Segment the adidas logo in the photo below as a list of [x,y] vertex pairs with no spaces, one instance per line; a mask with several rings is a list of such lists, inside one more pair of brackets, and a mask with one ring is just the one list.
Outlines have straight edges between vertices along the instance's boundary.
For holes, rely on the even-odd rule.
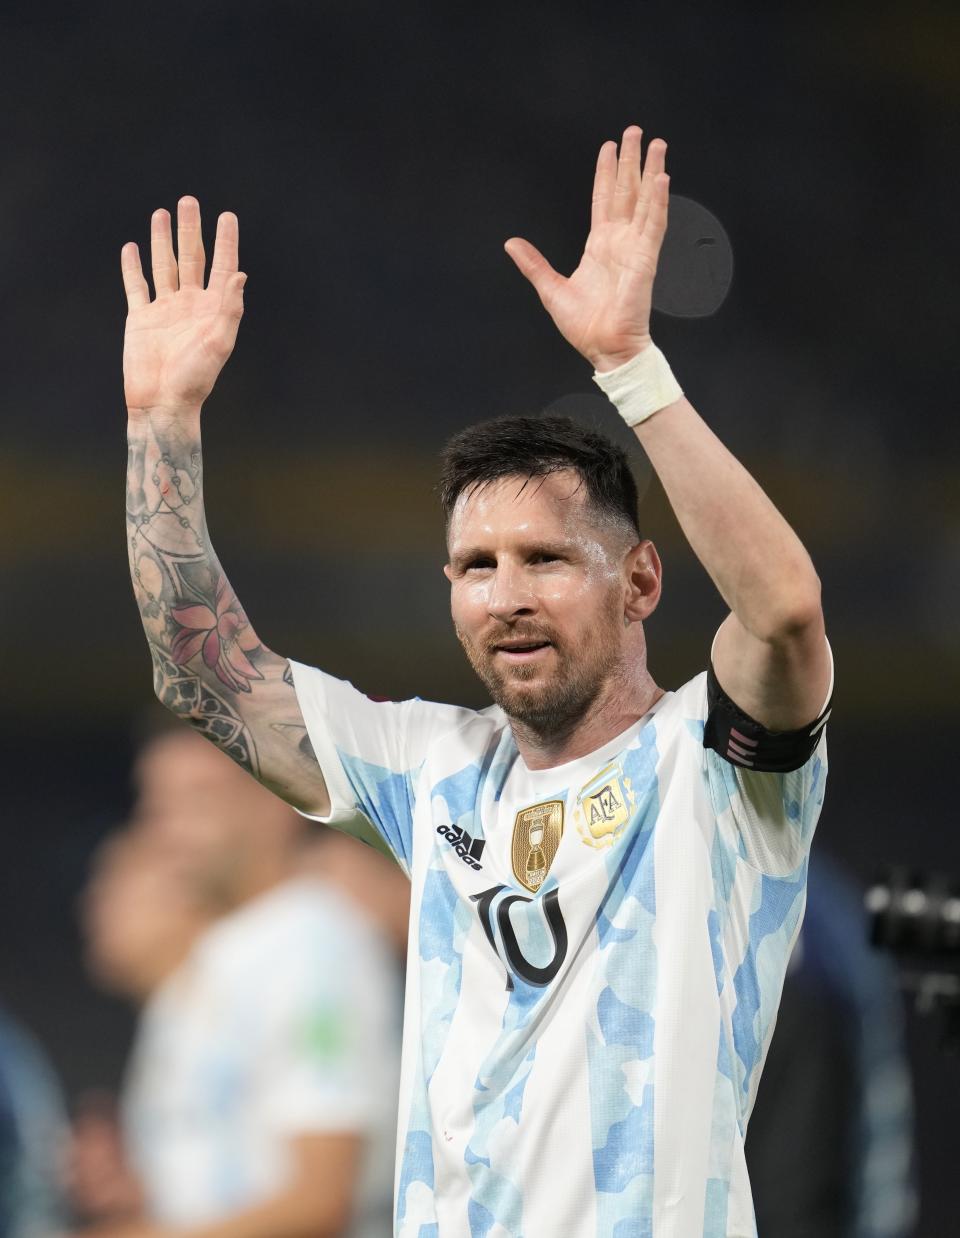
[[452,844],[457,855],[470,867],[476,870],[480,870],[482,866],[480,860],[485,844],[485,839],[474,839],[464,829],[451,825],[442,825],[437,828],[438,834]]

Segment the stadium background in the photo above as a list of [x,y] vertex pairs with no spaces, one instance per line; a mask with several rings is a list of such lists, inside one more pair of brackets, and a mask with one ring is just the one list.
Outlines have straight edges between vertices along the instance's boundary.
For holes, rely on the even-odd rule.
[[[273,648],[348,677],[373,694],[481,701],[450,632],[432,470],[443,437],[470,421],[502,412],[535,410],[591,389],[588,368],[563,342],[501,249],[506,236],[527,235],[563,270],[574,266],[584,236],[595,149],[633,120],[669,140],[673,191],[704,202],[722,219],[735,248],[734,289],[719,315],[703,321],[658,318],[653,329],[687,391],[725,441],[744,458],[808,543],[821,575],[838,673],[830,790],[818,840],[865,884],[886,861],[960,874],[955,786],[960,585],[954,301],[958,11],[947,3],[759,5],[486,5],[346,3],[40,4],[8,0],[0,16],[0,215],[2,786],[5,849],[0,878],[0,995],[46,1044],[70,1091],[115,1080],[130,1024],[126,1010],[94,994],[83,977],[74,905],[93,846],[125,813],[132,720],[150,698],[149,667],[127,581],[122,530],[121,242],[147,239],[149,212],[189,191],[199,196],[209,231],[221,208],[239,213],[248,309],[237,348],[205,418],[208,511],[218,551],[258,630]],[[650,625],[654,673],[670,686],[701,669],[721,607],[652,482],[641,515],[666,560],[666,598]],[[920,1124],[921,1235],[954,1233],[959,1064],[941,1053],[936,1021],[909,1019]]]

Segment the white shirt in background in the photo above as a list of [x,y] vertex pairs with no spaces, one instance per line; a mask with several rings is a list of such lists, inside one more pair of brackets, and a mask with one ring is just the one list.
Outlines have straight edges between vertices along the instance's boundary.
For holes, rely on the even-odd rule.
[[366,1138],[366,1151],[349,1238],[382,1238],[390,1232],[400,1036],[400,978],[390,946],[347,897],[320,879],[302,877],[283,883],[215,924],[145,1006],[137,1035],[124,1094],[124,1120],[134,1162],[145,1188],[151,1219],[174,1226],[208,1223],[263,1202],[284,1189],[291,1171],[290,1141],[297,1136],[328,1132],[353,1132]]

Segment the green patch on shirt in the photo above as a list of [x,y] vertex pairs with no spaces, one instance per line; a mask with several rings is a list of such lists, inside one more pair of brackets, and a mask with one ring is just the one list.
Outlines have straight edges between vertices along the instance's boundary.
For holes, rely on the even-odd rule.
[[301,1028],[301,1035],[303,1046],[310,1056],[325,1062],[338,1058],[343,1054],[347,1044],[347,1032],[346,1021],[341,1010],[333,1007],[326,1007],[312,1012]]

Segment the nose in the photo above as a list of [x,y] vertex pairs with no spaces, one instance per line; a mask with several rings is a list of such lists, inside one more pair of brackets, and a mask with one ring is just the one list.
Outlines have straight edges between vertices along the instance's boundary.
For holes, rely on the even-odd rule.
[[491,581],[487,604],[490,615],[503,622],[509,622],[522,616],[534,614],[537,608],[536,599],[525,573],[515,565],[500,561],[494,573]]

